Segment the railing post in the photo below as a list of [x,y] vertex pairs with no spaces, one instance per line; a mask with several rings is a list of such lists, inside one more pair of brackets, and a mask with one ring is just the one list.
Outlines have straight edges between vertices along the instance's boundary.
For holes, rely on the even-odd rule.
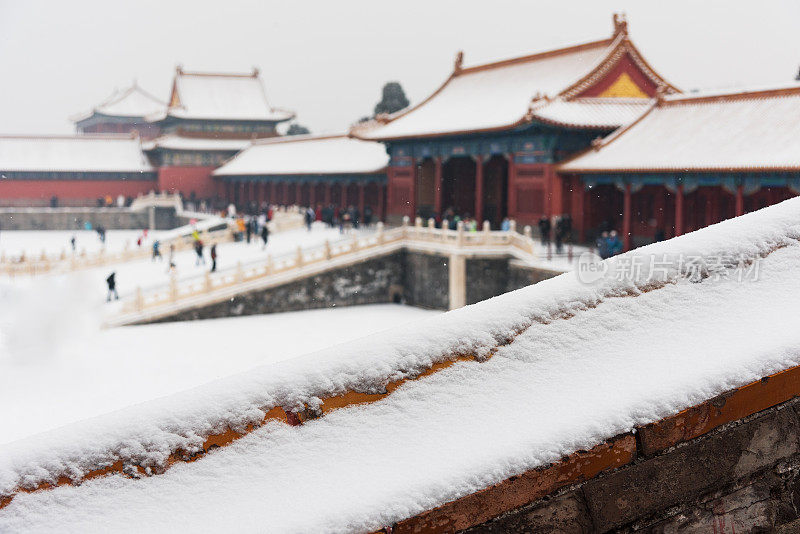
[[384,232],[384,223],[380,221],[377,224],[377,240],[378,244],[383,244],[385,239]]
[[177,281],[177,276],[173,273],[170,277],[170,299],[173,303],[177,301],[178,294]]
[[207,293],[211,291],[212,289],[212,283],[211,276],[209,271],[205,271],[204,280],[204,284],[205,292]]
[[235,278],[237,283],[242,283],[244,280],[244,273],[242,263],[240,259],[239,261],[237,261],[236,273]]
[[489,221],[485,220],[483,223],[483,235],[485,245],[490,243],[491,231],[491,225]]
[[509,221],[509,232],[512,233],[516,233],[516,221],[512,219],[512,220]]
[[463,246],[464,240],[464,222],[460,220],[457,224],[457,245],[459,248]]
[[332,256],[331,246],[330,245],[330,241],[326,240],[324,244],[324,256],[325,260],[330,260]]
[[440,235],[442,241],[446,241],[446,238],[447,232],[449,228],[449,222],[447,219],[443,219],[442,224]]
[[404,238],[408,236],[408,228],[410,219],[409,216],[405,215],[402,219],[402,234]]
[[532,233],[532,229],[530,225],[526,225],[523,229],[523,232],[526,239],[526,244],[529,248],[530,253],[533,255],[535,252],[535,244],[533,240]]
[[40,257],[40,261],[42,261],[43,262],[47,260],[47,257],[45,249],[42,249]]
[[140,286],[137,286],[136,290],[135,299],[135,307],[136,311],[141,312],[144,306],[144,301],[142,291]]
[[268,275],[273,273],[274,267],[271,255],[268,255],[266,261],[265,268],[267,276]]
[[296,255],[296,261],[295,263],[297,267],[299,267],[303,265],[303,258],[302,249],[299,245],[297,248]]
[[352,251],[354,252],[359,250],[359,246],[358,235],[356,234],[354,234],[352,247]]

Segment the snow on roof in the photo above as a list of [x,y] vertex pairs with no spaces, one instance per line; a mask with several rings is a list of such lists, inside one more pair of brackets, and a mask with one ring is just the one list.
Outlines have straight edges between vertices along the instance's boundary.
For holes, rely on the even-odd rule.
[[273,108],[269,105],[263,83],[257,70],[247,74],[229,74],[186,72],[178,67],[173,84],[173,92],[167,114],[174,117],[187,119],[224,120],[269,121],[281,122],[295,117],[293,112]]
[[[670,240],[641,248],[606,261],[594,282],[570,273],[471,306],[299,358],[288,360],[0,447],[0,495],[64,476],[77,480],[92,467],[122,460],[158,468],[175,450],[195,451],[208,435],[234,429],[247,435],[192,462],[175,464],[162,474],[137,479],[114,475],[30,493],[19,493],[0,513],[0,530],[142,530],[231,528],[258,529],[268,524],[275,532],[372,531],[564,457],[758,379],[800,364],[800,286],[795,279],[800,257],[800,197]],[[335,410],[297,427],[273,421],[247,432],[247,424],[258,424],[272,407],[325,409],[331,396],[349,392],[392,392],[377,402]],[[386,384],[425,373],[437,362],[455,361],[452,365],[388,390]],[[655,272],[631,267],[652,265],[658,259]]]
[[211,138],[189,137],[172,134],[168,134],[144,143],[145,150],[163,149],[180,150],[219,151],[239,151],[244,149],[252,143],[252,139],[217,139]]
[[134,82],[131,86],[124,90],[120,91],[115,89],[111,96],[102,103],[96,107],[90,112],[80,116],[74,117],[73,120],[77,122],[90,117],[96,113],[108,116],[117,117],[143,118],[165,109],[166,103],[153,96],[141,88]]
[[138,137],[107,135],[77,135],[73,136],[0,136],[0,171],[51,171],[74,172],[149,172],[154,171],[144,154]]
[[584,128],[617,128],[631,123],[643,113],[652,105],[652,101],[643,99],[621,98],[579,98],[572,100],[558,99],[544,101],[538,106],[534,106],[532,110],[532,117],[537,120],[565,127]]
[[800,86],[750,92],[701,94],[667,97],[627,128],[614,133],[593,149],[561,165],[561,172],[580,172],[693,171],[730,170],[735,171],[800,170]]
[[383,172],[389,159],[384,146],[380,143],[349,138],[345,134],[332,136],[290,136],[272,140],[257,141],[213,173],[218,176],[233,175],[281,175],[304,174],[358,174]]
[[[589,107],[584,105],[569,111],[564,107],[564,100],[571,100],[587,89],[627,55],[633,58],[643,73],[657,85],[662,85],[669,91],[678,91],[649,67],[628,36],[626,26],[615,21],[615,33],[613,38],[527,56],[461,69],[459,54],[454,72],[440,88],[420,104],[406,111],[384,118],[379,117],[375,123],[354,126],[352,134],[363,139],[386,140],[508,129],[531,121],[530,108],[541,107],[546,98],[562,98],[552,103],[554,116],[564,113],[579,127],[612,127],[624,124],[631,116],[630,106]],[[614,111],[622,114],[618,119],[612,118]]]

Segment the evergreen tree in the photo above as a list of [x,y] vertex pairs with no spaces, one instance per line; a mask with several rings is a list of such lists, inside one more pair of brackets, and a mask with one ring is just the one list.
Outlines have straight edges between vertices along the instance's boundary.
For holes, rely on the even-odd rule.
[[289,127],[287,131],[287,135],[298,135],[309,134],[311,133],[309,129],[303,126],[296,123],[292,123]]
[[382,100],[375,106],[374,113],[376,115],[384,113],[390,114],[402,110],[408,106],[409,102],[401,86],[398,82],[389,82],[384,85],[382,92]]

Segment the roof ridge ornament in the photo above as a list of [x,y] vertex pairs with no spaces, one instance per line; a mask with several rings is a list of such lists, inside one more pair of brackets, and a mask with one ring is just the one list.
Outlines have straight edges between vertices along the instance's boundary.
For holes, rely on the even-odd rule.
[[464,55],[463,50],[459,50],[456,55],[455,57],[454,64],[454,73],[458,73],[461,72],[463,65],[463,59]]
[[626,15],[623,11],[622,13],[613,13],[614,36],[621,35],[619,34],[627,35],[628,31]]

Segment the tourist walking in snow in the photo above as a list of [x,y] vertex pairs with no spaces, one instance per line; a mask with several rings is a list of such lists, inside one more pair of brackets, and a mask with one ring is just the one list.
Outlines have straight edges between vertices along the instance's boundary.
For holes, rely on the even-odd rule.
[[609,246],[609,236],[608,232],[602,232],[596,241],[597,252],[601,259],[606,259],[610,257]]
[[623,248],[623,243],[619,238],[617,232],[612,230],[609,235],[609,252],[610,256],[616,255],[622,252]]
[[252,221],[252,217],[247,217],[245,220],[246,241],[248,244],[251,243],[252,236],[253,230]]
[[312,224],[315,218],[315,214],[314,210],[310,207],[306,210],[304,217],[305,217],[305,223],[308,231],[311,231]]
[[70,240],[71,247],[73,254],[76,250],[76,236],[74,235],[73,234]]
[[539,221],[538,225],[540,232],[541,242],[542,246],[548,246],[550,242],[550,237],[552,226],[550,221],[547,216],[542,216]]
[[262,248],[266,248],[267,242],[268,242],[269,232],[268,225],[264,224],[261,229],[261,237],[263,244]]
[[213,243],[210,250],[210,255],[212,263],[212,264],[210,271],[215,273],[216,269],[217,251],[217,247],[216,243]]
[[201,264],[205,265],[206,263],[203,254],[203,248],[204,248],[202,240],[199,239],[195,241],[194,247],[197,257],[196,262],[196,266]]
[[152,248],[152,261],[155,261],[157,258],[160,262],[163,258],[160,251],[160,241],[156,239],[153,243]]
[[115,300],[119,300],[119,296],[116,287],[115,274],[117,273],[113,272],[107,277],[106,281],[108,290],[107,297],[107,302],[110,302],[113,294]]

